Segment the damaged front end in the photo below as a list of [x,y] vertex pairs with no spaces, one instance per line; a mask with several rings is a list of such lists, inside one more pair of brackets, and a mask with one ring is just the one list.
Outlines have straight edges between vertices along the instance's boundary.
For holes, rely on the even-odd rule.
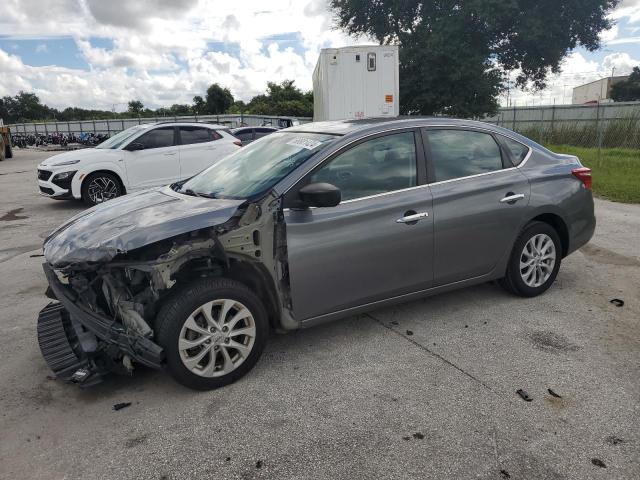
[[[289,300],[280,297],[277,286],[286,277],[286,268],[281,265],[277,243],[279,201],[270,195],[257,204],[186,197],[166,189],[148,195],[145,202],[139,194],[125,204],[119,199],[73,219],[48,238],[44,248],[46,261],[43,266],[52,295],[59,303],[51,303],[41,311],[38,320],[38,339],[44,358],[59,379],[90,386],[109,372],[128,373],[138,364],[153,368],[163,368],[164,351],[154,340],[155,318],[165,299],[179,290],[178,286],[201,277],[246,275],[248,271],[261,273],[266,280],[256,287],[277,314]],[[129,209],[126,222],[118,206]]]

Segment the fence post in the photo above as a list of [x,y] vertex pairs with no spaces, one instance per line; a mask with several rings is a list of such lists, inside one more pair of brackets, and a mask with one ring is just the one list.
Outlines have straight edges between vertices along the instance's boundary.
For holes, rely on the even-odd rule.
[[598,99],[597,103],[596,120],[596,124],[597,146],[597,157],[599,161],[601,157],[601,145],[602,141],[601,134],[601,122],[602,124],[600,117],[600,102]]
[[554,132],[555,115],[556,107],[555,103],[555,99],[554,97],[554,102],[552,108],[551,127],[550,135],[551,137],[551,142],[553,142]]
[[514,100],[513,111],[513,115],[512,130],[515,131],[516,119],[516,105]]

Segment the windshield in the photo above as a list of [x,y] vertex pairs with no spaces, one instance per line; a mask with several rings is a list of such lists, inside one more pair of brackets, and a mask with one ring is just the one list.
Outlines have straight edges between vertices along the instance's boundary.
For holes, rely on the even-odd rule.
[[308,133],[275,133],[258,140],[228,156],[183,184],[180,192],[217,198],[245,199],[266,191],[337,137],[333,135]]
[[130,138],[149,126],[137,125],[124,130],[113,136],[109,138],[95,147],[99,149],[116,149],[120,147]]

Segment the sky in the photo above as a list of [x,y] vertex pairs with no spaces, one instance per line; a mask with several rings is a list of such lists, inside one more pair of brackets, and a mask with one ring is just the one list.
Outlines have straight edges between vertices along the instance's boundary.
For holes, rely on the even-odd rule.
[[[203,95],[210,84],[216,82],[230,89],[235,98],[247,101],[265,91],[267,81],[295,80],[297,86],[305,90],[311,90],[311,76],[321,48],[373,43],[365,38],[353,39],[335,28],[325,0],[83,0],[2,0],[0,20],[0,96],[14,95],[21,90],[37,93],[43,103],[56,108],[71,106],[122,111],[129,100],[138,99],[151,108],[191,102],[194,95]],[[640,62],[640,0],[623,0],[611,16],[617,22],[612,29],[602,33],[602,49],[592,53],[580,48],[570,54],[564,62],[561,74],[549,77],[549,88],[540,92],[512,90],[501,98],[501,103],[514,102],[518,105],[570,103],[572,87],[604,76],[626,74]]]

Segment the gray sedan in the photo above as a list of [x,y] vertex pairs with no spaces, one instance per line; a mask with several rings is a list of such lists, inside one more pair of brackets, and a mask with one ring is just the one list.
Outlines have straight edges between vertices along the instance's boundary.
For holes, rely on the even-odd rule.
[[40,313],[38,331],[43,354],[58,377],[86,385],[97,382],[110,371],[130,371],[138,364],[168,370],[178,382],[197,390],[221,387],[245,375],[259,359],[270,329],[281,331],[303,328],[388,305],[496,279],[515,295],[530,297],[543,293],[554,283],[562,259],[589,241],[595,228],[590,172],[576,157],[556,154],[512,131],[482,123],[458,120],[409,118],[313,123],[282,130],[240,150],[187,181],[118,198],[79,214],[50,235],[44,246],[46,274],[54,301]]

